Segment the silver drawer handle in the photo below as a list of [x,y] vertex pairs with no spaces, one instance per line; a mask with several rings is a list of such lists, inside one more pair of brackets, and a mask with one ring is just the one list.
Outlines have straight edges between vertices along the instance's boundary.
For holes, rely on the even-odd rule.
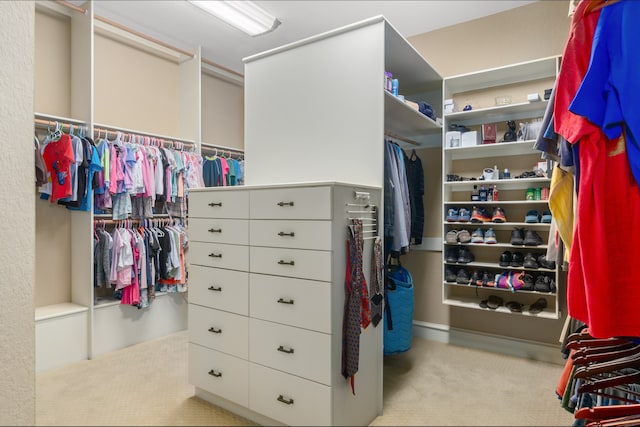
[[277,264],[282,265],[289,265],[294,266],[295,264],[295,262],[293,260],[288,262],[283,260],[281,260],[277,262],[279,263]]
[[290,398],[288,399],[283,396],[284,395],[279,395],[277,399],[279,401],[288,405],[290,405],[294,404],[294,400]]
[[212,327],[208,329],[208,331],[214,333],[218,334],[222,333],[222,329],[213,327]]
[[213,291],[218,291],[218,292],[222,291],[222,287],[209,286],[208,290]]
[[287,304],[293,305],[294,304],[294,300],[292,299],[284,300],[286,299],[280,298],[277,301],[278,303]]
[[278,236],[287,236],[294,237],[295,235],[295,233],[293,232],[288,233],[284,232],[280,232],[279,231]]
[[214,207],[219,206],[217,207],[222,207],[222,202],[214,203],[216,202],[212,202],[208,204],[210,207]]
[[222,229],[221,228],[217,229],[211,228],[208,231],[211,233],[221,233],[222,231]]
[[208,374],[215,377],[221,377],[222,375],[222,373],[214,370],[213,369],[209,371]]
[[278,202],[277,205],[281,207],[285,206],[289,206],[293,207],[294,206],[294,202],[292,201],[290,202]]
[[281,345],[277,348],[278,351],[289,354],[293,354],[294,353],[294,349],[292,348],[287,348]]
[[209,257],[218,258],[222,258],[222,254],[219,254],[211,253],[210,252]]

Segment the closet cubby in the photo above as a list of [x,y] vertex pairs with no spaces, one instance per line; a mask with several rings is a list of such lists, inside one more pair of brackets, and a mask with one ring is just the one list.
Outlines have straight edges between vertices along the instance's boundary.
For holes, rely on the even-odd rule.
[[[446,104],[453,100],[454,110],[445,112],[443,126],[443,244],[443,303],[453,306],[517,315],[553,319],[560,319],[565,280],[561,265],[553,268],[500,265],[501,255],[506,252],[513,254],[519,252],[523,257],[530,252],[535,257],[546,253],[551,224],[539,221],[530,223],[524,221],[528,211],[537,211],[540,215],[549,210],[547,197],[527,194],[530,189],[544,188],[548,191],[551,181],[551,164],[546,164],[548,173],[524,174],[535,170],[539,162],[544,162],[540,151],[534,148],[535,140],[524,135],[513,140],[504,137],[507,130],[506,121],[515,121],[517,133],[520,123],[530,123],[543,117],[548,101],[543,99],[544,90],[553,88],[559,67],[560,57],[555,56],[446,78],[443,81],[443,98]],[[556,285],[556,292],[541,292],[534,290],[513,290],[490,286],[477,285],[471,280],[475,271],[482,277],[486,271],[491,280],[504,271],[523,271],[535,281],[542,275],[550,277]],[[502,209],[506,217],[504,222],[475,222],[447,219],[450,210],[466,209],[471,214],[475,208],[485,209],[492,220],[495,207]],[[495,234],[498,243],[447,241],[447,232],[464,230],[471,234],[478,230],[483,237],[490,228]],[[477,144],[463,145],[460,140],[452,143],[446,134],[452,124],[466,127],[469,131],[478,133]],[[511,245],[511,235],[517,229],[534,232],[543,239],[537,246]],[[492,295],[500,297],[504,303],[514,301],[522,305],[522,311],[512,311],[503,304],[494,310],[480,304]],[[472,201],[472,193],[481,187],[498,189],[498,200]],[[497,129],[495,143],[483,143],[483,124],[496,124]],[[528,308],[542,297],[548,305],[538,313]],[[462,250],[473,254],[471,262],[464,258],[453,261],[453,254]],[[465,269],[469,280],[451,280],[451,273],[456,274]],[[540,101],[527,101],[527,94],[539,93]],[[496,176],[484,174],[485,170],[497,168]],[[505,167],[510,173],[505,177]]]
[[[51,1],[37,1],[36,5],[35,34],[35,119],[84,126],[89,135],[97,136],[93,130],[102,129],[189,143],[198,151],[203,140],[242,151],[243,144],[242,75],[218,68],[212,63],[204,65],[199,46],[187,51],[168,46],[95,14],[93,1],[88,1],[75,8]],[[98,298],[100,294],[93,286],[93,221],[105,216],[71,210],[41,200],[36,200],[36,247],[37,259],[35,292],[36,342],[36,371],[42,371],[58,367],[187,328],[186,293],[159,293],[149,308],[142,309]],[[43,136],[48,132],[45,125],[36,126],[36,134]],[[213,114],[216,121],[203,126]],[[40,198],[36,189],[34,197]]]

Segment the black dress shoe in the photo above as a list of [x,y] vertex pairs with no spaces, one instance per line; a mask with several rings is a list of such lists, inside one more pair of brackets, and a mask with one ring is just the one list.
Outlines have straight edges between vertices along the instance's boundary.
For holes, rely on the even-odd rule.
[[512,253],[509,251],[504,251],[501,255],[500,257],[499,264],[501,267],[508,267],[510,264],[512,260]]
[[523,266],[526,268],[536,269],[539,268],[538,261],[537,263],[536,259],[532,253],[527,253],[524,258],[524,261]]
[[524,239],[524,229],[520,228],[516,228],[512,231],[511,235],[510,244],[513,245],[519,245],[519,246],[523,245]]
[[537,246],[543,244],[543,241],[541,237],[535,231],[531,230],[527,230],[525,234],[525,236],[523,240],[523,244],[526,246]]
[[512,256],[512,261],[511,259],[510,266],[513,267],[522,267],[524,263],[524,257],[522,253],[520,252],[514,252]]

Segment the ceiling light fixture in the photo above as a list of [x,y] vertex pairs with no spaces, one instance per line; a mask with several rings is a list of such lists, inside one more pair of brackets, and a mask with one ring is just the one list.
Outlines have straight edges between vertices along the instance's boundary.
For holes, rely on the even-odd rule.
[[272,31],[280,24],[279,20],[268,13],[251,1],[234,1],[218,0],[214,1],[198,0],[188,0],[194,5],[252,36],[257,36]]

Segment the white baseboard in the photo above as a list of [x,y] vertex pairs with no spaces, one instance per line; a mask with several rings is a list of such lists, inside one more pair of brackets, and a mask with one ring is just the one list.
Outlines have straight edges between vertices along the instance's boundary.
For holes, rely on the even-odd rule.
[[413,320],[413,335],[433,341],[477,349],[502,354],[562,365],[565,363],[560,351],[560,346],[507,337],[451,327],[446,325]]

